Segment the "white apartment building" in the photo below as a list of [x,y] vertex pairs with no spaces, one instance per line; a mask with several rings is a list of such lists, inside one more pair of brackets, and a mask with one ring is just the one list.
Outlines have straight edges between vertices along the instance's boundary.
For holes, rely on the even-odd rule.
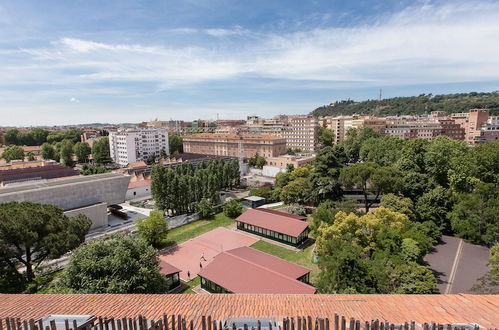
[[297,116],[295,117],[290,117],[287,125],[283,133],[283,135],[287,143],[287,148],[298,149],[306,152],[315,153],[319,148],[319,141],[318,137],[319,129],[319,121],[316,117],[308,116]]
[[112,160],[121,166],[126,166],[130,163],[143,160],[144,162],[152,154],[159,156],[162,149],[169,155],[168,133],[166,129],[158,128],[156,129],[142,129],[122,130],[110,132],[109,137],[110,152]]

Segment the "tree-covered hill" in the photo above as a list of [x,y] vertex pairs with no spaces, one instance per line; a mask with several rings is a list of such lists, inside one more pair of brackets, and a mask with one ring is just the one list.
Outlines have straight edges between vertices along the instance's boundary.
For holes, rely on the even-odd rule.
[[370,100],[358,102],[347,100],[339,101],[315,109],[311,114],[315,116],[330,116],[360,114],[367,115],[383,116],[404,115],[415,115],[428,113],[432,111],[443,111],[447,113],[466,112],[474,108],[490,109],[492,115],[499,115],[499,91],[488,93],[479,93],[473,92],[469,93],[436,95],[428,94],[422,94],[418,96],[406,97],[398,97],[380,100]]

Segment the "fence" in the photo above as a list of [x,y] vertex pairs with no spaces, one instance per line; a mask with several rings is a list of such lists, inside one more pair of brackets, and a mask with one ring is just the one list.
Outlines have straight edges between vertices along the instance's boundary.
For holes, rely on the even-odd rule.
[[[248,330],[262,329],[277,330],[366,330],[413,330],[417,329],[430,330],[478,330],[482,328],[475,324],[451,324],[425,323],[417,325],[414,321],[396,324],[378,320],[362,321],[352,318],[348,319],[335,313],[333,321],[327,318],[313,318],[309,316],[283,318],[281,322],[274,321],[266,322],[256,319],[251,322],[241,321],[246,319],[230,319],[223,321],[213,319],[209,316],[203,316],[199,319],[187,321],[183,315],[170,315],[164,314],[160,320],[150,320],[140,315],[135,318],[125,318],[117,319],[111,318],[93,317],[79,324],[76,320],[64,319],[57,320],[48,318],[37,320],[22,320],[18,318],[8,318],[0,319],[0,330],[199,330],[237,330],[241,329]],[[69,317],[71,315],[63,315]]]

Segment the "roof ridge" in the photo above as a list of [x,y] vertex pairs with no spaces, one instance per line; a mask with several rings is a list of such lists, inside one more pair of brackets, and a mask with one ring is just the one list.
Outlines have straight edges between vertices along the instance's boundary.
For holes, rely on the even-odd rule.
[[[231,251],[236,249],[234,249],[226,251],[221,253],[226,253],[231,256],[236,258],[244,262],[252,265],[275,274],[279,276],[299,283],[304,285],[308,287],[312,287],[314,286],[305,283],[293,278],[278,272],[262,266],[258,264],[238,256],[230,252]],[[256,251],[260,252],[261,251],[255,250]],[[238,249],[240,248],[235,248]]]

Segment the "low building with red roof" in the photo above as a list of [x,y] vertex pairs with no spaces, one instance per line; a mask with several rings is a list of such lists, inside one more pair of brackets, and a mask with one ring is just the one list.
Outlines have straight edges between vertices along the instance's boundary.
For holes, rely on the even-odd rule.
[[242,230],[294,246],[298,246],[299,245],[308,239],[309,227],[305,217],[298,216],[274,210],[270,210],[262,208],[257,208],[253,209],[250,209],[235,219],[237,223],[237,228]]
[[174,290],[176,288],[180,285],[180,277],[179,272],[180,274],[181,270],[174,266],[168,263],[163,260],[160,260],[160,270],[161,274],[165,275],[168,288],[168,291]]
[[220,253],[205,267],[198,274],[201,279],[201,287],[206,290],[213,293],[250,293],[273,294],[314,294],[317,290],[309,284],[309,278],[310,270],[304,267],[289,262],[276,257],[248,247],[241,247]]

